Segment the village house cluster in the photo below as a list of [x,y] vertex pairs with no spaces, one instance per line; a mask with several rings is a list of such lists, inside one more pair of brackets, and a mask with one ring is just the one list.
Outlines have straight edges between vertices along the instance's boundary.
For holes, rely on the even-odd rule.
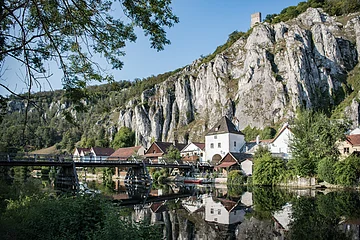
[[[245,136],[237,127],[237,119],[233,119],[234,123],[224,115],[205,135],[205,143],[195,142],[189,142],[188,144],[178,143],[177,141],[171,142],[154,142],[147,148],[140,146],[121,148],[115,150],[111,148],[101,148],[97,147],[87,148],[76,148],[74,154],[75,161],[123,160],[123,161],[136,160],[140,159],[157,163],[162,163],[168,161],[165,157],[171,147],[179,150],[182,159],[176,162],[198,165],[209,165],[214,166],[214,169],[226,176],[229,171],[237,169],[242,171],[246,175],[252,175],[253,161],[253,155],[259,147],[265,147],[270,151],[272,155],[287,160],[291,158],[290,140],[293,135],[291,129],[287,123],[284,124],[273,139],[260,139],[259,135],[255,140],[248,142],[245,141]],[[343,157],[360,151],[360,129],[357,128],[349,133],[344,141],[338,143],[339,150]]]

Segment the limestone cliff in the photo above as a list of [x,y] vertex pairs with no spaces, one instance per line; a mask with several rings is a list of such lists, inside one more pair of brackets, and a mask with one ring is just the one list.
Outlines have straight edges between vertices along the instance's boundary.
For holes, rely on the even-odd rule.
[[[309,8],[306,12],[289,22],[272,25],[265,23],[261,23],[253,27],[251,34],[246,38],[240,38],[231,47],[217,55],[208,62],[198,59],[162,83],[149,90],[142,92],[140,101],[132,101],[127,108],[120,110],[118,126],[127,126],[136,131],[138,142],[146,146],[152,138],[156,140],[169,141],[176,137],[179,141],[200,139],[204,134],[223,114],[231,118],[236,117],[239,121],[239,127],[243,128],[248,125],[261,127],[293,117],[296,109],[300,106],[311,108],[320,108],[338,104],[339,97],[344,95],[343,87],[348,73],[356,66],[359,60],[358,53],[360,49],[360,18],[355,14],[339,19],[329,16],[320,9]],[[354,120],[358,118],[358,112],[354,111]]]

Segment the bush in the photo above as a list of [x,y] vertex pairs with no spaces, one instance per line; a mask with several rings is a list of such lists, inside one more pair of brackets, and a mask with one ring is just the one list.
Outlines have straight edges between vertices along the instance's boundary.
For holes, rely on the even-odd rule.
[[97,196],[82,196],[63,198],[57,198],[53,199],[46,197],[33,196],[31,197],[26,197],[16,201],[9,201],[6,211],[0,215],[0,235],[4,240],[9,239],[107,239],[161,239],[162,233],[157,227],[142,223],[138,224],[130,223],[131,219],[123,217],[119,217],[120,210],[109,201]]
[[268,153],[256,159],[255,158],[254,164],[253,179],[253,183],[256,185],[274,185],[281,182],[282,181],[286,171],[285,162],[281,159],[272,157],[270,153]]
[[329,183],[334,184],[335,182],[335,178],[334,174],[336,161],[334,159],[330,158],[323,158],[323,159],[319,161],[317,169],[318,175],[319,178]]
[[360,175],[360,158],[355,156],[349,156],[349,157],[344,160],[345,161],[340,161],[335,164],[335,182],[338,184],[345,186],[354,186],[358,183]]
[[230,171],[227,177],[227,185],[242,185],[246,183],[247,177],[245,175],[244,176],[240,170],[234,170]]

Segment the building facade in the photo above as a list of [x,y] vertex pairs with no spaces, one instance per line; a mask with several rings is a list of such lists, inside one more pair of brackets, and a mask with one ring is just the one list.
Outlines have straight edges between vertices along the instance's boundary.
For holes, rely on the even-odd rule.
[[215,166],[227,153],[232,152],[239,152],[243,151],[245,144],[245,138],[244,134],[240,131],[239,132],[238,128],[225,116],[220,119],[220,121],[205,135],[205,146],[206,152],[205,157],[205,161],[210,163]]
[[182,149],[180,153],[184,162],[194,162],[205,163],[205,143],[190,142],[187,146]]

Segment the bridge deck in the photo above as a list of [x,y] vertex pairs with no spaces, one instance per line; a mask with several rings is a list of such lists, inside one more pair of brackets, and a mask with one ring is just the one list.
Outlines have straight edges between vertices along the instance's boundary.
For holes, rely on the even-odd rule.
[[[117,161],[108,161],[104,161],[84,162],[79,162],[75,161],[74,163],[76,167],[135,167],[133,168],[139,167],[143,167],[145,164],[145,167],[150,167],[173,168],[188,169],[192,168],[192,165],[184,164],[175,164],[153,163],[139,162]],[[65,162],[50,160],[23,160],[14,160],[8,161],[0,160],[0,166],[54,166],[71,167],[74,161],[63,161]]]

